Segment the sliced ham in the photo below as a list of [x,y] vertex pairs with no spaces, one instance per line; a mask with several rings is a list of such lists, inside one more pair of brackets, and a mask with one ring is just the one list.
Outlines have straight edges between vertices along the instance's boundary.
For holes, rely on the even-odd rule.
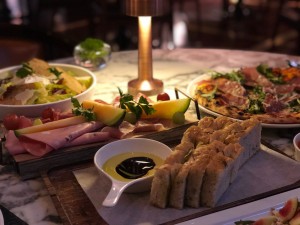
[[126,121],[122,122],[119,127],[105,127],[100,131],[104,132],[108,132],[112,138],[121,139],[135,135],[136,133],[149,132],[164,130],[165,126],[161,123],[152,121],[141,120],[134,124],[134,125]]
[[94,121],[92,122],[88,122],[81,124],[71,126],[52,130],[23,135],[18,138],[21,144],[26,150],[28,152],[33,155],[38,156],[42,156],[53,150],[55,150],[65,146],[73,140],[78,137],[86,133],[97,130],[104,126],[103,123]]
[[145,132],[160,131],[165,129],[164,125],[161,123],[148,123],[144,121],[141,121],[137,122],[135,127],[133,131],[134,133]]
[[108,132],[92,132],[81,135],[70,142],[65,146],[64,147],[76,146],[80,145],[93,143],[107,141],[111,139],[110,133]]
[[149,132],[163,130],[165,129],[165,125],[157,121],[150,120],[150,121],[144,120],[146,121],[140,121],[134,125],[130,124],[129,122],[123,121],[119,127],[113,127],[105,126],[102,123],[93,121],[52,130],[22,135],[18,138],[15,135],[13,131],[9,131],[6,135],[6,139],[5,146],[11,155],[15,155],[23,153],[29,153],[35,156],[41,157],[50,152],[65,147],[76,146],[80,145],[106,141],[114,139],[120,139],[130,137],[142,132]]
[[120,127],[111,127],[107,126],[101,129],[103,130],[100,131],[104,132],[108,132],[112,138],[121,139],[125,137],[127,135],[133,132],[135,126],[126,121],[124,121],[118,126]]
[[6,140],[4,144],[5,147],[11,155],[15,155],[19,154],[26,153],[26,149],[23,147],[19,141],[19,139],[15,136],[14,131],[10,130],[9,130],[5,136]]

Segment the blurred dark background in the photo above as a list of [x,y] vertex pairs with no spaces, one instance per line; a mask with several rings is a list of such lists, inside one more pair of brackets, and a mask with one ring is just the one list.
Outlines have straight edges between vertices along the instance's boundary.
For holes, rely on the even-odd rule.
[[[164,48],[168,49],[181,48],[220,48],[275,52],[296,55],[300,55],[300,0],[295,1],[289,0],[163,0],[170,2],[170,11],[166,15],[153,18],[153,48]],[[119,51],[137,49],[137,18],[126,16],[122,11],[122,0],[0,0],[0,68],[11,65],[19,64],[24,58],[39,57],[49,60],[62,57],[71,56],[75,45],[87,37],[95,37],[103,40],[112,46],[113,51]]]

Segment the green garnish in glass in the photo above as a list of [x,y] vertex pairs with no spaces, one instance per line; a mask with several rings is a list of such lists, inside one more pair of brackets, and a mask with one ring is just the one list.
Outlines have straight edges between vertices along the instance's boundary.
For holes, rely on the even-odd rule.
[[94,38],[88,38],[79,44],[83,51],[82,51],[79,53],[81,58],[86,59],[88,59],[92,61],[100,57],[107,55],[107,51],[103,51],[104,43],[102,40]]

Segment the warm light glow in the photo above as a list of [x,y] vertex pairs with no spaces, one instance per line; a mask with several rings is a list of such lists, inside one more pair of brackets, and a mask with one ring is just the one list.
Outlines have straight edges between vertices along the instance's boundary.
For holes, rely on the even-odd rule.
[[142,82],[142,80],[147,80],[152,79],[152,28],[151,23],[152,21],[151,17],[147,16],[140,16],[142,17],[138,17],[139,31],[139,43],[138,41],[139,49],[139,78]]
[[140,86],[140,90],[143,91],[148,91],[152,89],[152,88],[148,80],[145,80],[141,82]]
[[149,16],[142,16],[138,17],[140,25],[141,25],[140,28],[142,33],[145,33],[146,30],[146,33],[149,29],[149,26],[151,26],[151,17]]

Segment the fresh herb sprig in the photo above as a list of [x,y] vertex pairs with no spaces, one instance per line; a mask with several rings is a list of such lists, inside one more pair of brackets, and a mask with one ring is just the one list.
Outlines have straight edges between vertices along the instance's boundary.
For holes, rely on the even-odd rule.
[[282,76],[278,76],[274,75],[273,71],[272,73],[272,68],[265,64],[261,64],[256,67],[258,68],[256,68],[259,73],[263,75],[269,80],[273,83],[276,84],[283,84],[286,82],[284,81]]
[[34,73],[33,69],[30,67],[28,63],[23,63],[21,68],[17,70],[16,75],[16,76],[20,78],[24,78]]
[[289,102],[289,106],[292,110],[292,112],[300,112],[300,98],[296,99],[292,100],[294,101]]
[[51,67],[48,69],[50,73],[54,74],[58,79],[59,77],[62,73],[63,72],[58,71],[55,67]]
[[118,87],[119,92],[120,96],[120,108],[125,109],[127,109],[133,113],[134,113],[137,119],[140,119],[141,116],[143,111],[148,115],[150,115],[154,113],[155,111],[155,109],[150,105],[148,101],[145,97],[141,96],[140,97],[138,101],[135,101],[133,96],[130,94],[124,94],[120,88]]
[[227,79],[241,83],[244,83],[245,79],[244,78],[239,71],[230,71],[232,72],[225,73],[221,73],[217,72],[213,74],[212,73],[212,78],[215,79],[223,77]]
[[264,111],[263,102],[265,98],[266,95],[261,86],[257,86],[255,87],[254,87],[253,91],[254,97],[253,95],[250,99],[249,97],[250,102],[249,106],[248,111],[249,112],[253,114],[257,114],[265,112]]
[[73,105],[74,109],[72,109],[72,113],[77,116],[82,116],[88,121],[94,121],[96,120],[96,116],[92,108],[90,109],[84,109],[77,99],[73,97],[71,97],[71,101]]

